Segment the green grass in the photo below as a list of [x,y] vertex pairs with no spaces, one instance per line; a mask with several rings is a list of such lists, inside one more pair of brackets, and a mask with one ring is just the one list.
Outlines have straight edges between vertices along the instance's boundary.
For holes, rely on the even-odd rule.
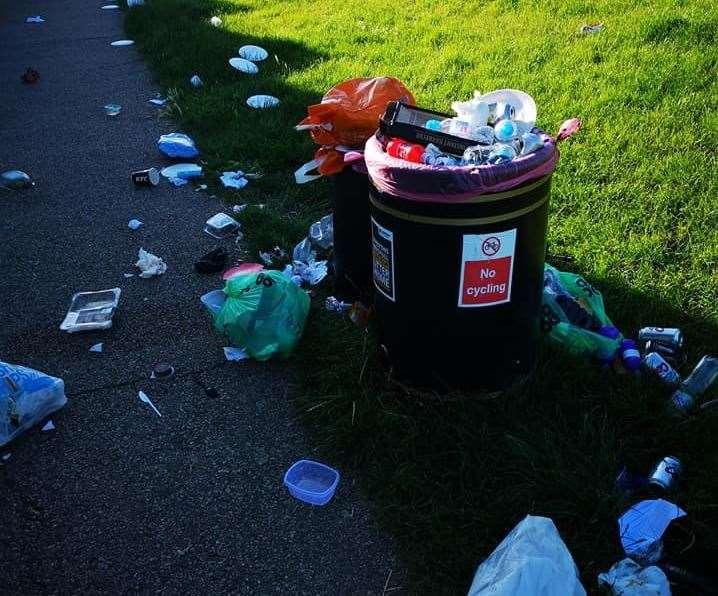
[[[646,323],[679,325],[686,333],[691,364],[705,351],[716,351],[718,324],[718,115],[718,7],[710,0],[655,0],[648,5],[617,0],[528,2],[521,0],[417,2],[264,1],[150,0],[147,6],[129,11],[126,27],[175,101],[170,112],[197,141],[210,171],[232,166],[263,171],[266,177],[235,194],[225,194],[229,201],[267,203],[267,210],[248,212],[243,223],[252,252],[279,244],[289,249],[304,234],[307,224],[328,209],[326,181],[298,188],[291,173],[314,153],[311,142],[291,128],[333,83],[359,76],[392,75],[404,80],[422,106],[447,111],[452,100],[501,87],[523,88],[537,99],[540,126],[553,133],[566,117],[581,116],[585,129],[565,144],[554,181],[549,230],[550,252],[571,257],[571,265],[603,290],[611,317],[629,336]],[[376,360],[374,337],[315,306],[296,360],[302,380],[296,405],[306,416],[318,455],[344,468],[357,469],[364,490],[387,529],[395,535],[410,570],[403,587],[416,594],[465,593],[475,567],[526,513],[552,516],[576,561],[587,589],[595,590],[596,575],[621,557],[615,519],[629,502],[612,485],[621,461],[641,473],[669,452],[685,460],[685,482],[673,498],[687,510],[698,541],[693,551],[718,552],[718,452],[714,446],[715,417],[706,416],[678,425],[665,408],[666,391],[644,380],[617,375],[547,350],[532,384],[495,400],[463,395],[436,396],[389,380]],[[255,78],[232,70],[226,62],[246,42],[261,45],[273,54]],[[277,110],[251,111],[243,101],[253,93],[274,93],[282,102]],[[591,37],[578,35],[580,24],[603,20],[607,30]],[[206,86],[194,91],[188,79],[198,72]],[[221,29],[208,25],[213,14],[224,19]]]

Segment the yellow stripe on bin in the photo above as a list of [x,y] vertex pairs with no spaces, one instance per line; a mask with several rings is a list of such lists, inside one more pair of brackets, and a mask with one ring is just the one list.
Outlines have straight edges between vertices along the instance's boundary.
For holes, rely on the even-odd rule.
[[520,217],[533,211],[544,204],[549,199],[549,192],[546,192],[539,200],[532,204],[521,209],[503,214],[488,217],[467,219],[463,218],[443,218],[412,214],[401,211],[377,202],[374,197],[370,195],[370,200],[373,206],[382,211],[397,218],[412,222],[433,225],[456,226],[470,226],[496,223]]

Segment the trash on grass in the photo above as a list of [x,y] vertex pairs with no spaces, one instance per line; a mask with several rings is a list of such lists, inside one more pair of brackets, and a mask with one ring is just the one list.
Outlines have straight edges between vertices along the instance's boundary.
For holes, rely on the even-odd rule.
[[27,67],[25,72],[21,76],[21,81],[26,84],[34,84],[40,79],[40,75],[38,71],[30,67]]
[[167,99],[166,98],[162,98],[160,94],[157,94],[155,98],[152,98],[148,101],[154,105],[159,106],[163,106],[167,103]]
[[190,182],[186,179],[177,177],[172,177],[168,178],[168,180],[173,186],[178,187],[184,186],[188,184]]
[[681,381],[680,376],[676,370],[668,363],[660,353],[654,352],[649,352],[643,357],[642,362],[644,368],[653,374],[667,385],[674,387],[678,385]]
[[335,296],[328,296],[325,301],[325,309],[331,312],[337,312],[339,313],[348,311],[352,308],[352,304],[340,301]]
[[273,96],[260,94],[261,95],[254,95],[248,98],[246,102],[248,106],[254,109],[264,109],[276,107],[280,103],[279,99]]
[[545,263],[541,329],[552,342],[579,356],[591,356],[603,362],[611,362],[624,339],[615,327],[606,313],[601,293],[580,275],[560,271]]
[[31,187],[34,183],[28,174],[19,170],[8,170],[0,174],[0,180],[4,187],[14,190],[19,190]]
[[662,549],[661,539],[669,524],[675,519],[685,516],[686,512],[676,505],[662,499],[644,500],[631,507],[618,520],[621,543],[627,555],[642,564],[653,564],[661,557]]
[[206,222],[204,229],[205,232],[216,239],[222,239],[238,231],[239,229],[239,223],[227,214],[220,212],[209,218]]
[[116,47],[120,47],[132,45],[134,44],[134,40],[124,39],[122,40],[118,40],[110,43],[110,45]]
[[313,260],[308,263],[294,262],[293,265],[293,269],[294,275],[299,277],[304,281],[313,286],[318,284],[325,278],[328,273],[328,265],[326,260],[317,261]]
[[166,263],[159,257],[140,248],[138,254],[138,259],[134,266],[138,267],[141,270],[140,277],[146,279],[155,276],[161,275],[165,273],[167,269]]
[[42,16],[38,15],[36,16],[32,16],[26,17],[25,22],[26,23],[41,23],[45,22],[45,20]]
[[216,273],[224,269],[229,256],[227,251],[222,247],[218,247],[201,257],[194,265],[195,271],[201,274],[207,274]]
[[109,290],[76,293],[72,298],[70,307],[59,329],[70,333],[91,330],[109,329],[112,325],[112,318],[119,302],[121,292],[120,288],[107,289]]
[[239,171],[224,171],[220,179],[224,187],[239,189],[244,188],[248,184],[248,180],[244,176],[243,172]]
[[671,596],[671,591],[668,580],[664,572],[656,566],[643,567],[631,559],[626,558],[612,566],[609,571],[599,574],[598,579],[599,587],[608,588],[612,596]]
[[580,33],[583,35],[588,35],[597,33],[603,30],[606,26],[601,22],[597,22],[592,24],[585,24],[580,27]]
[[357,301],[351,307],[349,311],[349,318],[359,329],[366,329],[371,315],[371,309],[366,306],[361,302]]
[[128,223],[128,228],[132,230],[136,230],[140,228],[143,224],[144,223],[139,220],[135,219],[131,219]]
[[552,520],[548,518],[528,515],[516,525],[485,561],[480,564],[475,575],[467,596],[513,596],[519,594],[529,596],[552,596],[560,594],[564,596],[585,596],[586,592],[580,582],[578,571],[569,551],[560,536]]
[[257,74],[259,70],[257,66],[252,62],[243,58],[232,57],[229,61],[230,66],[238,70],[247,74]]
[[250,356],[258,360],[266,360],[274,356],[286,357],[290,355],[302,334],[309,310],[310,302],[308,295],[278,271],[263,271],[258,273],[236,275],[225,282],[224,291],[226,298],[218,313],[214,314],[214,326],[217,331],[227,336],[234,346],[243,347]]
[[[5,445],[17,436],[61,408],[68,402],[64,392],[64,384],[63,380],[26,367],[0,362],[0,421],[0,446]],[[9,460],[9,456],[3,456],[4,460]]]
[[161,135],[158,141],[158,149],[167,156],[173,158],[193,158],[198,156],[199,152],[196,147],[194,141],[186,134],[176,132],[163,135]]
[[48,432],[51,431],[55,429],[55,426],[52,420],[48,420],[44,426],[40,429],[44,432]]
[[158,418],[162,416],[158,409],[156,407],[148,396],[143,391],[139,391],[138,396],[140,400],[150,406],[158,416]]
[[333,218],[331,214],[324,216],[318,221],[313,223],[310,227],[308,236],[312,243],[322,249],[327,250],[333,246]]
[[190,79],[190,83],[193,87],[198,88],[203,86],[203,82],[199,76],[195,74]]
[[340,479],[338,471],[324,464],[310,460],[299,460],[288,469],[284,476],[283,482],[291,495],[297,499],[312,505],[322,506],[328,503],[334,495]]
[[114,117],[120,114],[121,110],[122,110],[122,106],[117,104],[107,104],[103,106],[107,116]]
[[102,353],[103,351],[103,343],[96,343],[89,348],[89,351],[95,353]]
[[215,27],[217,27],[221,26],[222,22],[222,21],[219,17],[215,16],[212,16],[210,20],[210,24]]
[[238,51],[239,57],[252,62],[256,62],[265,60],[269,56],[268,52],[264,49],[258,46],[254,45],[245,45],[240,47]]
[[244,349],[233,347],[224,347],[223,349],[225,357],[227,361],[240,361],[246,359],[250,357],[248,353]]
[[147,169],[131,172],[131,179],[136,186],[155,186],[159,184],[160,176],[159,171],[153,167]]
[[115,4],[107,4],[109,5],[104,5],[100,8],[103,10],[114,10],[119,9],[119,5]]
[[683,414],[689,414],[695,407],[697,398],[703,395],[718,378],[718,358],[706,355],[701,360],[692,371],[689,376],[684,379],[679,388],[675,391],[671,397],[671,401],[674,407]]
[[662,459],[655,467],[648,478],[648,484],[666,491],[674,489],[683,471],[683,467],[682,463],[678,458],[671,456],[667,456]]
[[208,186],[205,184],[200,184],[195,188],[195,192],[197,192],[207,190]]
[[167,363],[158,363],[153,366],[152,372],[150,376],[151,379],[163,380],[169,378],[174,374],[175,370],[173,366]]

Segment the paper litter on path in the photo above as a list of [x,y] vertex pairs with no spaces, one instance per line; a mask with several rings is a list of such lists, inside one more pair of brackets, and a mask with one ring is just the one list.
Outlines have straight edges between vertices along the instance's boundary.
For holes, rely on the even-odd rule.
[[138,260],[135,265],[141,270],[140,277],[145,278],[149,278],[153,276],[165,274],[167,266],[161,258],[140,248],[138,255]]
[[95,353],[102,353],[103,349],[103,343],[99,343],[95,344],[89,348],[89,351]]
[[44,432],[48,432],[54,430],[55,426],[52,420],[48,420],[41,430]]

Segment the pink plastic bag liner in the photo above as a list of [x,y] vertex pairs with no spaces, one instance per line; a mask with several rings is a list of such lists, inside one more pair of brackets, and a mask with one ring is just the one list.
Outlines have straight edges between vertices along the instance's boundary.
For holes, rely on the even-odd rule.
[[370,178],[375,187],[383,193],[413,201],[430,202],[461,203],[475,198],[480,195],[502,192],[522,185],[530,181],[552,173],[560,156],[554,139],[537,129],[532,131],[542,135],[545,143],[544,147],[533,153],[514,160],[508,164],[453,167],[418,164],[392,157],[386,153],[380,141],[374,136],[367,141],[365,148],[365,161]]

